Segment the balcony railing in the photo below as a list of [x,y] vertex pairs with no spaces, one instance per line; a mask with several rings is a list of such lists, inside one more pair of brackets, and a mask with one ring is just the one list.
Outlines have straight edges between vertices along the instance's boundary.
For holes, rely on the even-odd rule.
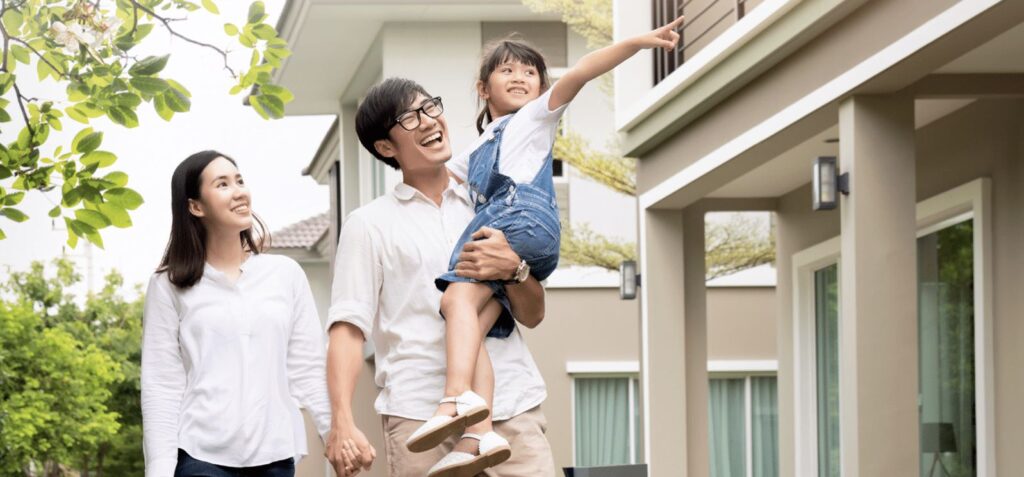
[[658,83],[678,68],[687,60],[758,5],[763,0],[653,0],[652,11],[653,28],[665,25],[681,15],[687,15],[684,24],[677,30],[680,35],[680,40],[676,48],[670,52],[660,49],[654,51],[654,84]]

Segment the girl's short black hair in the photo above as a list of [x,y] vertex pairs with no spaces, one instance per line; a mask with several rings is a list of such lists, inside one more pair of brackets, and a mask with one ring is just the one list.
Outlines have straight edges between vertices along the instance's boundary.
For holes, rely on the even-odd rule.
[[[477,79],[485,85],[487,84],[491,74],[500,66],[511,61],[518,62],[536,68],[540,79],[541,92],[546,91],[550,85],[546,64],[543,54],[528,42],[524,40],[517,34],[513,33],[506,37],[488,44],[485,48]],[[487,124],[493,120],[487,105],[485,103],[482,110],[478,115],[476,123],[478,133],[482,134]]]
[[424,88],[414,81],[402,78],[388,78],[368,91],[357,111],[355,121],[357,135],[362,145],[375,157],[394,169],[400,169],[399,164],[395,158],[382,156],[377,151],[374,145],[376,141],[388,138],[390,130],[394,125],[394,118],[407,109],[419,94],[430,97]]

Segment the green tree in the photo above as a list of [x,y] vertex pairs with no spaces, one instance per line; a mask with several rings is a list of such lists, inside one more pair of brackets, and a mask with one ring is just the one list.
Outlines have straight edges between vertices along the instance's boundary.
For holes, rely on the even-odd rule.
[[13,272],[2,287],[3,297],[0,301],[0,475],[33,475],[58,476],[73,470],[82,476],[123,475],[143,475],[138,363],[140,356],[142,297],[129,301],[117,294],[124,280],[115,272],[107,276],[104,289],[81,302],[65,290],[81,280],[69,261],[56,260],[52,271],[37,261],[26,272]]
[[[755,219],[738,214],[725,221],[708,223],[706,227],[706,267],[708,279],[729,274],[736,271],[774,261],[774,241],[770,234],[766,238]],[[631,196],[636,196],[636,160],[614,152],[617,146],[611,146],[612,152],[604,152],[591,147],[581,135],[571,131],[566,131],[555,139],[553,155],[589,178],[619,193]],[[561,265],[596,266],[616,271],[622,260],[636,260],[636,244],[606,237],[594,232],[585,224],[562,224]],[[522,0],[523,4],[535,12],[559,14],[564,22],[576,33],[586,39],[589,48],[598,48],[612,44],[612,0]],[[605,74],[604,92],[610,92],[610,76]]]
[[[49,217],[63,217],[68,233],[68,244],[73,248],[82,237],[102,248],[101,229],[112,226],[123,228],[132,224],[129,212],[142,205],[143,196],[128,187],[128,175],[109,169],[119,157],[112,151],[102,150],[103,132],[89,124],[101,116],[129,129],[139,126],[138,109],[147,102],[164,121],[191,108],[190,94],[184,85],[161,74],[171,55],[137,57],[132,52],[156,27],[199,48],[211,50],[224,57],[224,69],[237,80],[229,94],[253,91],[246,99],[263,118],[283,118],[285,104],[294,99],[288,90],[272,83],[272,73],[290,53],[285,42],[268,22],[263,1],[252,2],[243,21],[224,24],[224,32],[252,55],[246,69],[237,71],[229,65],[226,49],[187,36],[176,30],[174,14],[204,9],[211,14],[220,14],[214,0],[107,0],[0,0],[0,133],[0,216],[19,223],[29,219],[17,206],[29,191],[58,195]],[[22,92],[28,75],[41,82],[56,82],[64,92],[50,97],[30,97]],[[68,145],[50,137],[51,130],[62,131],[67,127],[76,133]],[[6,236],[0,228],[0,240]]]

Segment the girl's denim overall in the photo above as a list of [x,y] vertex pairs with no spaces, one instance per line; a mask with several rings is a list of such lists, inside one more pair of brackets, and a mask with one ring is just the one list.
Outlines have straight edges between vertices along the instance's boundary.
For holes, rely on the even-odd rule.
[[[457,243],[450,258],[449,271],[436,279],[435,284],[442,292],[450,282],[478,282],[474,279],[457,276],[454,270],[463,247],[475,231],[484,226],[502,230],[513,251],[530,266],[531,274],[538,280],[546,279],[557,267],[560,244],[560,226],[552,176],[552,156],[549,152],[543,166],[530,183],[518,184],[499,172],[501,137],[511,115],[494,128],[494,136],[471,154],[467,180],[471,198],[474,202],[476,214]],[[488,337],[506,338],[510,335],[515,325],[510,306],[502,281],[486,281],[494,292],[494,296],[503,306],[502,314],[488,333]]]

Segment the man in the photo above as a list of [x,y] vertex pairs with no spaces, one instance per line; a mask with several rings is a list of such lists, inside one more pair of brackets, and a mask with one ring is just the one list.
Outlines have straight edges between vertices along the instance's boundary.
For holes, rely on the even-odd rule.
[[[388,473],[392,476],[424,477],[428,469],[453,450],[475,454],[479,450],[454,437],[429,452],[411,453],[404,445],[410,434],[432,415],[444,393],[445,368],[445,324],[439,313],[441,294],[434,285],[434,279],[446,271],[451,250],[475,212],[466,190],[449,177],[445,164],[451,157],[447,125],[440,100],[432,97],[419,85],[408,80],[391,78],[371,89],[357,112],[356,127],[361,143],[378,159],[402,172],[403,180],[394,191],[351,213],[341,230],[328,320],[329,344],[327,371],[333,414],[332,430],[327,443],[327,455],[341,476],[355,475],[375,459],[375,450],[353,423],[351,401],[362,362],[363,339],[372,339],[375,346],[376,384],[382,389],[374,406],[382,417]],[[538,406],[546,397],[546,386],[517,328],[508,339],[487,339],[485,343],[493,364],[496,390],[492,409],[496,431],[511,442],[512,458],[487,472],[496,476],[554,476],[554,466],[549,443],[544,435],[546,421]],[[506,290],[517,322],[532,329],[542,321],[544,313],[544,290],[532,276],[518,282],[513,280],[521,262],[500,231],[484,228],[464,247],[456,273],[480,280],[508,280]]]

